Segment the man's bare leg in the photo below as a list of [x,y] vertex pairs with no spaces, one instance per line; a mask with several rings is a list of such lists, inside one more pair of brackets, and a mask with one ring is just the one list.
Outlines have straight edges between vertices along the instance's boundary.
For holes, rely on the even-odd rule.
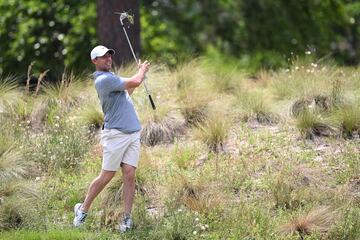
[[116,172],[112,171],[102,170],[99,176],[94,179],[90,185],[85,199],[83,203],[82,204],[81,210],[87,213],[93,201],[96,197],[104,188],[110,181],[114,176]]
[[123,165],[122,163],[123,184],[123,188],[124,206],[124,215],[126,216],[130,216],[132,209],[135,191],[135,172],[136,168],[130,165],[124,163]]

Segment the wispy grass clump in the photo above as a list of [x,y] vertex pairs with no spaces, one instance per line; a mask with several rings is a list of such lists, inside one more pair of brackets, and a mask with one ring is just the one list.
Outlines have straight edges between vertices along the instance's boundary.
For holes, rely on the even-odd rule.
[[76,75],[73,73],[66,73],[64,72],[60,81],[56,84],[55,85],[45,84],[43,91],[49,99],[52,99],[60,102],[64,104],[68,104],[72,105],[76,103],[79,98],[80,93],[81,93],[84,88],[84,84],[83,80],[85,79],[85,75]]
[[27,174],[28,170],[29,162],[24,161],[24,159],[21,153],[16,151],[14,148],[10,148],[6,150],[0,150],[0,179],[2,183],[5,183],[10,180],[15,178],[21,178],[25,176]]
[[26,96],[21,94],[17,81],[18,79],[12,76],[9,76],[5,78],[0,78],[0,115],[10,118],[18,122],[28,120],[32,110],[32,105],[31,98],[27,98]]
[[324,96],[313,96],[315,97],[302,98],[294,102],[291,108],[292,115],[296,117],[297,117],[302,113],[306,111],[317,112],[317,113],[326,112],[330,111],[332,108],[331,98]]
[[0,76],[0,114],[5,112],[7,107],[11,107],[11,106],[20,96],[20,94],[17,88],[18,86],[16,77],[10,76],[4,77]]
[[181,169],[185,169],[183,170],[189,169],[193,164],[194,166],[195,161],[199,154],[194,147],[190,146],[185,146],[181,145],[178,143],[176,143],[174,151],[172,155],[172,161]]
[[1,205],[0,212],[0,230],[7,230],[24,228],[33,229],[41,229],[45,226],[43,220],[40,216],[39,211],[39,197],[36,189],[34,186],[30,186],[26,183],[22,182],[13,181],[7,183],[6,187],[1,182],[0,189],[0,197],[2,200],[0,204]]
[[169,198],[172,199],[168,209],[178,209],[182,207],[185,207],[190,210],[200,213],[204,215],[208,215],[214,212],[220,212],[225,200],[218,192],[221,188],[217,186],[207,183],[201,179],[194,180],[185,175],[180,175],[173,179],[169,186]]
[[260,123],[267,124],[273,124],[278,122],[280,117],[271,111],[271,97],[265,94],[267,93],[251,90],[244,92],[238,92],[236,95],[235,105],[238,109],[236,110],[239,111],[242,119],[245,121],[255,120]]
[[221,116],[220,118],[215,112],[212,116],[207,119],[204,123],[197,125],[198,129],[197,134],[198,138],[207,145],[210,151],[213,152],[218,153],[225,152],[225,145],[230,129],[230,125],[231,127],[229,120],[224,116],[219,113]]
[[342,107],[335,111],[334,116],[335,120],[339,126],[340,131],[342,136],[345,138],[351,138],[355,136],[355,134],[360,134],[360,105],[357,103],[352,103],[354,104],[344,105]]
[[311,235],[315,233],[320,233],[318,234],[324,235],[330,231],[334,224],[337,217],[337,212],[333,211],[328,207],[320,207],[313,210],[304,215],[293,218],[289,223],[285,224],[280,227],[280,232],[287,234],[293,234],[295,233],[299,234],[300,239],[305,239],[305,235]]
[[33,185],[23,179],[30,175],[30,162],[25,160],[21,153],[14,148],[8,148],[10,149],[0,151],[0,231],[5,230],[24,228],[28,228],[39,229],[43,227],[43,223],[39,224],[42,220],[39,216],[39,206],[37,202],[39,198],[37,190]]
[[141,134],[141,142],[148,146],[152,146],[163,143],[173,143],[176,138],[184,134],[185,130],[184,122],[180,120],[175,117],[168,117],[159,121],[147,122],[143,128]]
[[100,106],[96,103],[92,102],[92,103],[85,105],[80,111],[80,116],[81,122],[85,123],[91,129],[98,129],[102,127],[103,123],[104,119],[103,121],[104,116]]
[[327,137],[336,135],[336,131],[334,129],[330,124],[328,120],[326,120],[319,114],[315,112],[311,112],[306,110],[302,111],[296,119],[296,126],[299,130],[302,135],[307,139],[314,139],[315,136],[325,136]]
[[238,72],[232,71],[233,72],[218,71],[220,72],[215,71],[217,72],[213,73],[212,78],[210,79],[212,86],[215,90],[216,92],[221,94],[222,93],[232,94],[240,90],[241,88],[241,84],[244,78],[243,74]]

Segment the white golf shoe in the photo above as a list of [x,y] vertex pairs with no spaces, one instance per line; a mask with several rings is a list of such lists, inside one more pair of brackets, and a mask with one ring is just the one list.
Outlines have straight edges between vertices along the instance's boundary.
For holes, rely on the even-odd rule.
[[125,216],[121,222],[119,226],[119,227],[120,232],[125,232],[131,229],[133,224],[132,220],[130,216]]
[[87,213],[82,211],[81,209],[82,203],[77,203],[74,207],[74,212],[75,218],[74,216],[73,224],[75,227],[79,227],[84,224],[85,220],[87,216]]

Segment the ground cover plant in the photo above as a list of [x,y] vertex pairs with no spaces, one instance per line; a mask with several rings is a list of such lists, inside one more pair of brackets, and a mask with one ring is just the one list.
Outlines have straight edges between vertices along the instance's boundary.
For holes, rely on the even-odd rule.
[[[360,239],[360,227],[360,137],[360,76],[358,68],[341,67],[325,62],[296,61],[288,68],[249,74],[235,66],[223,66],[218,62],[211,67],[211,60],[199,58],[170,69],[160,65],[153,66],[147,81],[158,109],[153,111],[143,88],[139,88],[132,97],[143,126],[141,158],[136,178],[136,194],[133,215],[135,226],[133,230],[121,235],[121,239]],[[65,73],[58,85],[41,84],[38,94],[16,84],[15,77],[0,77],[0,239],[118,239],[120,234],[115,228],[121,212],[121,172],[94,203],[85,226],[80,229],[72,229],[73,207],[85,195],[87,185],[100,172],[102,151],[99,139],[102,123],[102,113],[90,76]],[[132,75],[134,66],[125,66],[115,70],[125,77]]]

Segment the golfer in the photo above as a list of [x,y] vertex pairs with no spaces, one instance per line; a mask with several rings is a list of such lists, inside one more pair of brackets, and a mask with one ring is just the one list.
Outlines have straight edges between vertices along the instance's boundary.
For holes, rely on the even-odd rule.
[[102,108],[104,115],[104,126],[102,131],[101,140],[103,147],[103,154],[102,169],[99,176],[95,178],[89,186],[87,194],[83,203],[77,203],[74,208],[75,217],[73,223],[75,227],[81,226],[84,222],[87,216],[90,207],[93,201],[96,197],[112,179],[120,167],[122,171],[123,183],[124,215],[120,223],[119,230],[124,232],[132,228],[132,224],[131,213],[135,190],[135,172],[138,164],[140,152],[140,134],[141,126],[130,97],[136,87],[140,85],[144,79],[146,73],[149,69],[150,65],[147,61],[138,64],[138,72],[130,78],[124,79],[110,72],[112,65],[112,56],[116,51],[100,45],[93,48],[90,54],[91,59],[96,68],[94,75],[95,81],[95,86]]

